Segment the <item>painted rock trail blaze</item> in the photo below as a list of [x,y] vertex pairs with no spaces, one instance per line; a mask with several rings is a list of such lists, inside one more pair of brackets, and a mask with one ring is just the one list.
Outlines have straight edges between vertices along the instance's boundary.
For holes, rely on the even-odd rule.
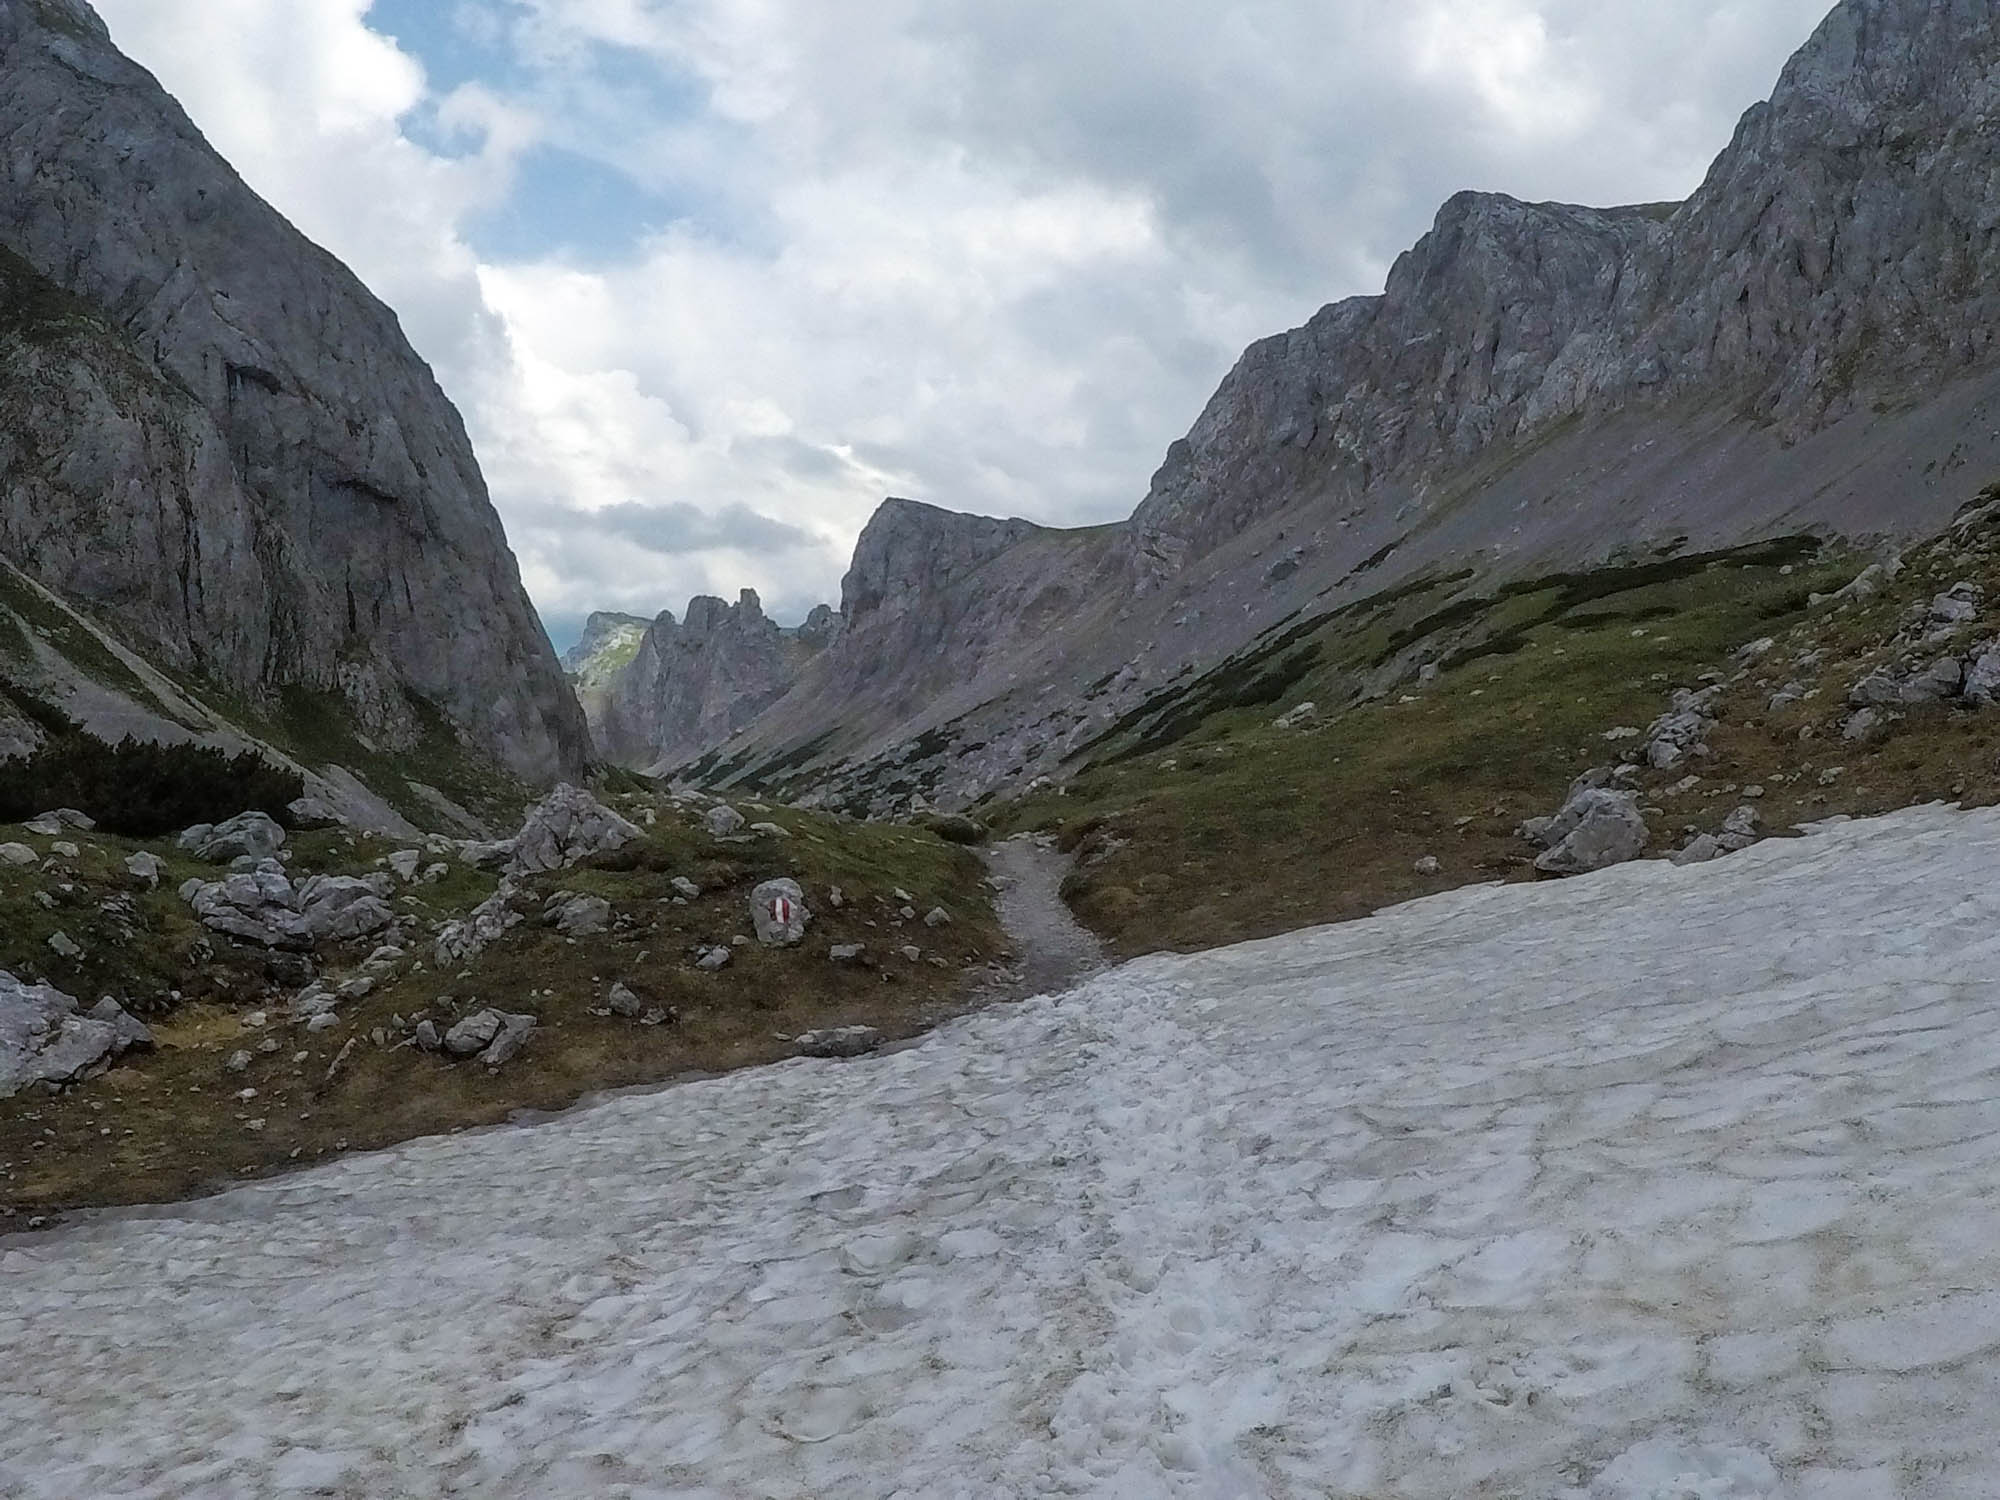
[[796,1062],[612,1102],[536,1127],[427,1141],[203,1201],[0,1240],[0,1493],[33,1497],[353,1495],[528,1497],[1106,1496],[1795,1500],[2000,1494],[2000,1248],[1999,813],[1925,809],[1761,845],[1713,866],[1632,865],[1564,884],[1463,889],[1344,926],[1107,972],[1067,996],[973,1014],[913,1048],[856,1062]]

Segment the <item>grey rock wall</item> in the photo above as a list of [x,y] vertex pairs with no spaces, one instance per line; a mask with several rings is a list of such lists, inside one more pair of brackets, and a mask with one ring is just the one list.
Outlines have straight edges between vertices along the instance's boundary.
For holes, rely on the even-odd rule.
[[589,750],[582,718],[526,596],[458,415],[383,303],[249,190],[145,71],[121,56],[82,0],[0,0],[0,249],[0,413],[0,551],[42,583],[92,608],[163,662],[205,673],[252,695],[286,684],[344,696],[365,729],[389,745],[414,736],[420,699],[440,709],[474,745],[532,780],[580,770]]

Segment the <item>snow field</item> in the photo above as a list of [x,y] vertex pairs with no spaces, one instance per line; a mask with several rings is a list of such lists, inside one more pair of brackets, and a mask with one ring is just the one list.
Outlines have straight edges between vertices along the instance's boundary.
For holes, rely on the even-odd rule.
[[1024,1496],[1604,1500],[1863,1500],[2000,1495],[2000,813],[1924,808],[1758,847],[1711,866],[1632,865],[1566,884],[1459,890],[1358,922],[1194,957],[1141,960],[1060,996],[967,1017],[913,1049],[853,1063],[798,1062],[613,1101],[540,1126],[426,1141],[187,1205],[91,1218],[50,1234],[0,1238],[0,1495],[31,1497],[604,1496],[630,1500]]

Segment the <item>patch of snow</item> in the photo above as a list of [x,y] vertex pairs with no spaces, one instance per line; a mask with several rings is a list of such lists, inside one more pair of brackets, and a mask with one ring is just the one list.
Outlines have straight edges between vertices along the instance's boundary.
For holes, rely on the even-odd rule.
[[1259,1497],[1517,1495],[1546,1500],[1737,1500],[2000,1494],[1990,1415],[2000,1399],[2000,881],[2000,812],[1923,808],[1761,844],[1710,866],[1636,863],[1565,883],[1459,889],[1352,923],[1202,955],[1142,959],[1067,993],[963,1017],[917,1046],[838,1066],[800,1061],[610,1101],[537,1126],[422,1141],[185,1205],[105,1215],[0,1242],[0,1493],[33,1497],[265,1496],[300,1489],[416,1497]]

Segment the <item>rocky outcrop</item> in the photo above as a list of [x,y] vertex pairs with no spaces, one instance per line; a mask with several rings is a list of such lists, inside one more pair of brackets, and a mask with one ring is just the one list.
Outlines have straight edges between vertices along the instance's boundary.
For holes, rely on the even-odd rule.
[[582,721],[527,599],[459,418],[386,309],[338,262],[303,238],[244,185],[146,72],[122,57],[81,0],[0,0],[0,345],[0,554],[47,588],[91,610],[162,665],[206,676],[253,697],[284,687],[323,694],[384,749],[414,743],[434,707],[475,746],[532,780],[581,768],[588,750]]
[[125,1051],[153,1045],[151,1032],[108,997],[81,1014],[74,998],[46,984],[28,984],[0,970],[0,1099],[8,1098],[36,1084],[55,1089],[101,1069]]
[[561,664],[580,690],[608,682],[631,658],[651,621],[644,617],[614,612],[594,612],[587,617],[584,630],[578,640],[561,658]]
[[1420,497],[1490,449],[1531,439],[1567,418],[1635,407],[1662,412],[1683,401],[1730,406],[1795,442],[1881,400],[1897,402],[1990,362],[2000,318],[2000,244],[1989,231],[2000,204],[1990,117],[2000,106],[2000,19],[1971,0],[1846,0],[1788,65],[1771,100],[1750,110],[1697,193],[1685,203],[1606,210],[1523,203],[1498,194],[1463,193],[1445,205],[1432,232],[1394,266],[1384,293],[1328,306],[1303,327],[1252,347],[1183,441],[1174,446],[1134,519],[1134,546],[1154,566],[1213,548],[1262,515],[1310,493],[1335,509],[1397,484]]
[[691,599],[683,621],[664,611],[645,631],[631,660],[614,674],[599,697],[584,695],[599,749],[616,760],[643,767],[672,767],[725,741],[790,689],[806,666],[840,636],[843,620],[828,606],[819,606],[795,629],[783,629],[765,615],[756,591],[745,589],[734,606],[709,595]]

